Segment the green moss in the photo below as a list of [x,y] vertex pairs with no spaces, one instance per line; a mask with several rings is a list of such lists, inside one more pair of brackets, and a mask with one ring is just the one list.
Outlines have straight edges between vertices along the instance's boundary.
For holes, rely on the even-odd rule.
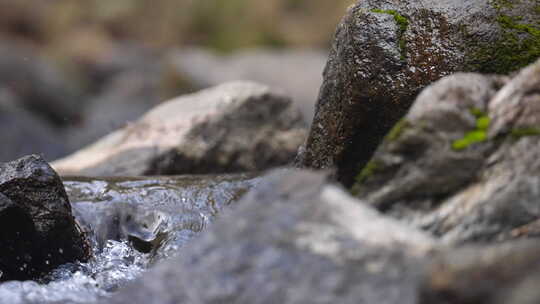
[[[501,38],[493,43],[482,46],[476,46],[476,50],[472,56],[473,61],[472,68],[481,72],[505,74],[512,71],[522,68],[534,62],[540,55],[540,21],[530,24],[526,23],[522,23],[523,18],[510,16],[503,13],[503,9],[512,9],[512,2],[508,1],[499,0],[492,2],[492,6],[499,11],[499,15],[496,20],[501,29]],[[534,13],[540,14],[540,6],[534,6]]]
[[481,117],[486,115],[484,111],[478,108],[474,108],[474,107],[469,110],[469,111],[471,114],[477,118]]
[[406,60],[406,51],[407,43],[405,37],[404,39],[404,34],[409,26],[409,22],[408,18],[400,14],[395,10],[372,9],[371,12],[377,13],[386,14],[393,16],[395,21],[398,26],[398,46],[400,50],[401,56],[401,60]]
[[407,120],[403,119],[400,119],[394,126],[387,135],[386,134],[385,140],[389,141],[393,141],[397,140],[410,125],[410,124]]
[[476,128],[479,130],[486,130],[489,128],[490,122],[490,118],[486,116],[481,117],[477,118],[476,124]]
[[360,184],[364,183],[367,179],[374,175],[377,171],[381,169],[382,165],[378,162],[377,161],[372,159],[365,165],[357,176],[356,179],[356,183]]
[[492,0],[491,3],[497,10],[499,10],[503,8],[513,8],[513,4],[511,1],[507,0]]
[[540,134],[540,128],[536,127],[528,127],[524,128],[516,128],[511,130],[511,133],[512,137],[516,138],[520,138],[526,136],[539,136]]
[[476,117],[475,129],[466,133],[463,138],[456,140],[452,142],[452,149],[458,151],[463,150],[474,144],[484,142],[488,139],[487,132],[489,128],[490,124],[490,119],[481,109],[471,108],[470,113]]
[[452,143],[452,149],[456,150],[457,151],[463,150],[467,148],[471,145],[477,143],[483,142],[487,140],[487,136],[486,131],[480,131],[474,130],[476,131],[471,131],[467,133],[466,134],[462,139],[456,140]]

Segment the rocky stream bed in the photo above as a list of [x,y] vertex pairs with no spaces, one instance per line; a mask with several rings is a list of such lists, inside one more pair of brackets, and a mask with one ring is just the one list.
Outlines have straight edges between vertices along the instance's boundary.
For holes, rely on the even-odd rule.
[[540,5],[537,0],[423,0],[362,0],[351,6],[337,28],[311,126],[305,122],[306,111],[300,111],[284,91],[253,82],[235,81],[166,101],[139,118],[82,149],[49,164],[40,155],[29,155],[0,165],[0,304],[173,304],[301,304],[305,303],[326,304],[540,304],[540,154]]
[[177,251],[208,226],[223,209],[229,206],[243,194],[257,184],[259,180],[254,174],[238,175],[130,178],[103,178],[65,177],[64,183],[75,217],[91,244],[93,256],[89,261],[65,264],[38,281],[8,282],[0,284],[0,303],[97,303],[105,298],[110,297],[112,292],[141,276],[150,266],[164,259],[174,256]]

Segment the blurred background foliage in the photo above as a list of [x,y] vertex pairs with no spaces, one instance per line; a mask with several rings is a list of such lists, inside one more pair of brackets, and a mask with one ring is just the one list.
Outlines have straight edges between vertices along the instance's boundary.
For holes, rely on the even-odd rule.
[[304,114],[307,122],[311,120],[322,72],[335,28],[346,9],[355,0],[0,0],[0,127],[4,132],[0,134],[0,161],[10,160],[30,153],[42,153],[48,161],[66,155],[135,120],[157,104],[175,96],[192,92],[227,81],[242,79],[260,82],[283,90],[290,95]]
[[264,46],[282,47],[291,46],[327,47],[337,22],[344,11],[353,1],[349,0],[163,0],[155,1],[137,0],[0,0],[0,26],[3,35],[9,35],[52,47],[68,47],[84,38],[88,47],[99,48],[109,39],[136,40],[150,47],[160,48],[187,44],[204,46],[226,52],[245,47]]

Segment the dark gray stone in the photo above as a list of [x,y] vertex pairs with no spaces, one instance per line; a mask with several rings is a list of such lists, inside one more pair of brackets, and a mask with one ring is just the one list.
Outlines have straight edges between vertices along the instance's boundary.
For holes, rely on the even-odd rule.
[[504,77],[484,76],[473,74],[459,74],[444,79],[427,88],[419,97],[407,115],[385,139],[373,158],[358,176],[357,183],[353,189],[357,196],[384,211],[442,238],[443,242],[458,243],[477,241],[488,242],[538,236],[538,224],[540,217],[538,202],[540,159],[538,154],[540,142],[540,96],[537,89],[540,85],[540,61],[524,69],[512,79]]
[[232,211],[223,216],[200,237],[192,242],[177,257],[158,265],[139,280],[114,296],[108,303],[248,303],[252,304],[271,303],[417,303],[416,289],[422,268],[419,262],[435,245],[432,239],[393,220],[384,218],[375,211],[355,200],[338,187],[326,184],[327,175],[309,172],[281,171],[268,176],[266,181],[244,197]]
[[25,280],[38,278],[55,267],[70,262],[87,259],[90,253],[86,239],[78,227],[71,213],[71,207],[61,181],[59,177],[45,161],[38,156],[31,155],[12,162],[0,164],[0,220],[1,225],[0,242],[3,248],[0,257],[0,280]]
[[455,72],[464,71],[474,71],[506,73],[531,63],[539,56],[536,20],[540,17],[537,7],[537,1],[531,0],[515,2],[483,0],[442,0],[411,1],[393,0],[361,0],[350,8],[337,29],[331,53],[325,69],[323,81],[310,134],[304,148],[298,157],[299,165],[312,168],[328,168],[337,167],[337,179],[347,186],[352,185],[358,169],[367,163],[384,136],[406,112],[420,90],[437,79]]

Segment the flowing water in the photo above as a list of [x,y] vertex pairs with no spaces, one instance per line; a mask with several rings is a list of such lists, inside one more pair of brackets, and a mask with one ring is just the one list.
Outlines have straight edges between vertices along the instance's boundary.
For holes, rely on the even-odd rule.
[[259,182],[259,178],[247,175],[226,175],[224,176],[197,176],[146,178],[113,178],[106,179],[66,178],[64,183],[73,207],[73,213],[93,245],[94,257],[86,263],[66,264],[57,269],[41,282],[28,281],[22,282],[13,281],[0,284],[0,304],[97,303],[100,299],[110,296],[119,288],[142,275],[146,269],[155,263],[172,255],[199,233],[226,207]]

